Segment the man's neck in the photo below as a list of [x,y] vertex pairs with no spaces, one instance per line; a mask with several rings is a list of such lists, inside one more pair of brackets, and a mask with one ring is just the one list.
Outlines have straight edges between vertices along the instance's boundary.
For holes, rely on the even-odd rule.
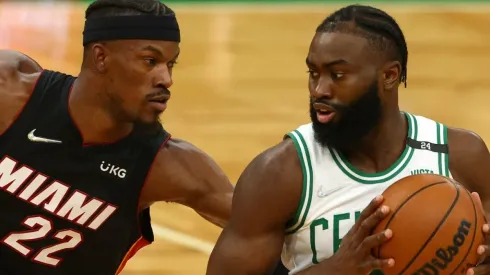
[[117,141],[125,137],[133,130],[133,123],[122,123],[117,121],[107,108],[104,108],[104,95],[95,91],[101,91],[104,89],[94,81],[87,81],[87,77],[82,73],[75,82],[68,101],[68,108],[73,121],[79,130],[84,144],[89,144],[112,143]]
[[395,163],[405,149],[407,133],[407,123],[405,115],[397,109],[388,114],[384,114],[380,122],[377,127],[357,144],[345,150],[341,150],[344,155],[349,159],[349,162],[360,170],[370,173],[375,173],[385,171]]

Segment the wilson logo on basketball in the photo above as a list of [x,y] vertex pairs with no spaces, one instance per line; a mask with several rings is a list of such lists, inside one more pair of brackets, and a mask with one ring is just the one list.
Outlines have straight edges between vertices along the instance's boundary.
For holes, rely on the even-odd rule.
[[453,261],[455,256],[460,252],[460,248],[464,243],[470,231],[472,224],[464,219],[461,222],[456,234],[454,236],[452,240],[452,244],[446,247],[447,248],[442,247],[438,249],[435,253],[435,257],[431,261],[424,264],[420,269],[416,271],[413,275],[434,275],[439,274],[439,270],[445,270],[449,264]]

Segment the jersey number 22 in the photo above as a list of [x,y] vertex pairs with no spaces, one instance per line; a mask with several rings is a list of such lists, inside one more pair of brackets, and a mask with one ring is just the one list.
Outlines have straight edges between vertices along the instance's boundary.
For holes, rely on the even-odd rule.
[[[47,237],[53,230],[52,222],[49,220],[40,216],[32,216],[26,218],[23,222],[23,224],[32,229],[27,231],[12,233],[5,238],[3,242],[26,257],[33,252],[33,249],[21,243],[20,241],[32,241],[41,239]],[[83,238],[80,233],[69,229],[56,231],[52,237],[53,237],[61,241],[60,243],[43,248],[32,257],[32,260],[46,265],[55,267],[63,260],[53,256],[53,254],[60,251],[68,249],[72,249],[78,246],[82,242]]]

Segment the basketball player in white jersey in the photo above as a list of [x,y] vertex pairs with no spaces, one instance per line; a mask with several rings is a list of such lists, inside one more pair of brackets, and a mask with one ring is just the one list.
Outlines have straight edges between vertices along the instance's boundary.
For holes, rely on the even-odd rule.
[[[413,174],[432,173],[451,177],[467,187],[478,200],[478,193],[486,210],[490,210],[490,156],[484,142],[475,134],[466,130],[450,128],[427,118],[400,111],[398,104],[398,88],[400,83],[406,83],[407,63],[407,48],[403,33],[393,18],[381,10],[369,6],[353,5],[342,8],[325,19],[317,29],[306,58],[309,74],[310,110],[312,123],[304,125],[289,133],[281,143],[267,150],[254,159],[241,176],[235,190],[231,220],[222,233],[209,261],[207,275],[261,275],[271,270],[280,254],[290,274],[366,275],[375,270],[388,269],[397,263],[394,259],[377,259],[371,256],[371,249],[389,240],[393,233],[389,229],[376,235],[371,235],[372,230],[391,210],[382,205],[382,192],[397,180]],[[490,274],[488,265],[483,264],[467,270],[467,274]],[[488,246],[482,245],[475,248],[482,257],[487,257]],[[481,229],[488,235],[488,224]]]

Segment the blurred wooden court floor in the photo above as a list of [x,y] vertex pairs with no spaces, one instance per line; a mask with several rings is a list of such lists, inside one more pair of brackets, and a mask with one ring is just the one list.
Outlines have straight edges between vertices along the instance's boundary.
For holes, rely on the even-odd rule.
[[[163,118],[164,125],[174,136],[191,141],[209,153],[222,167],[234,183],[249,161],[264,149],[280,141],[283,134],[308,120],[307,104],[308,100],[306,68],[304,62],[314,30],[324,17],[338,6],[256,6],[237,6],[191,7],[180,5],[173,7],[178,14],[183,36],[179,63],[174,71],[173,97]],[[490,22],[490,8],[468,4],[459,8],[396,6],[386,8],[399,22],[406,35],[409,51],[408,74],[408,89],[400,88],[400,99],[403,109],[438,120],[453,126],[469,128],[477,132],[488,142],[490,137],[490,37],[487,33]],[[80,66],[82,50],[81,46],[84,6],[58,3],[48,4],[0,4],[0,48],[17,49],[35,58],[42,66],[77,75]],[[202,219],[190,210],[178,205],[160,203],[151,208],[156,239],[154,244],[142,250],[126,267],[123,275],[204,275],[209,254],[220,230]]]

